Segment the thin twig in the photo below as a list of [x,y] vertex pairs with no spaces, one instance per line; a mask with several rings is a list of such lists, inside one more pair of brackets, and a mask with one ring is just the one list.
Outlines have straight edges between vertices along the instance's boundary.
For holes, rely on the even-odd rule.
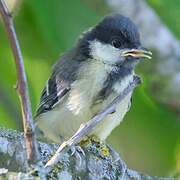
[[5,3],[5,1],[1,0],[0,1],[0,13],[4,22],[7,33],[11,47],[13,52],[16,68],[18,81],[17,86],[17,90],[19,94],[21,104],[23,120],[24,132],[27,155],[27,158],[28,162],[34,162],[39,158],[37,144],[34,131],[34,127],[30,102],[28,90],[27,80],[24,65],[22,54],[16,34],[13,22],[12,17]]
[[71,146],[76,144],[86,135],[98,124],[109,114],[114,111],[119,103],[134,89],[137,85],[141,83],[141,81],[140,77],[136,76],[134,76],[133,82],[118,96],[103,110],[86,123],[87,124],[81,125],[81,126],[78,130],[69,140],[64,142],[59,148],[56,152],[54,156],[46,163],[45,167],[47,170],[48,173],[56,163],[60,160],[61,154],[62,153],[66,150],[68,150]]

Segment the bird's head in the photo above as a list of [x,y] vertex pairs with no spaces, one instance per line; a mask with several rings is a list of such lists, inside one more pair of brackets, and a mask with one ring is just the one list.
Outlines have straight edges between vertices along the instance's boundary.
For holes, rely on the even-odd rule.
[[135,24],[128,18],[118,14],[114,14],[105,17],[99,24],[92,28],[88,31],[81,37],[79,42],[79,46],[82,52],[93,59],[101,61],[106,64],[115,65],[134,66],[142,58],[151,58],[152,53],[141,46],[140,37],[138,30]]

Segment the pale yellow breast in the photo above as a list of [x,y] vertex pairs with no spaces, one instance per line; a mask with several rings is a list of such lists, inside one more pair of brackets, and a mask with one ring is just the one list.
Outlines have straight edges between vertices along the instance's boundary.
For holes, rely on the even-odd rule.
[[94,99],[102,88],[104,82],[107,77],[107,72],[104,67],[104,64],[100,62],[96,61],[94,61],[87,66],[83,66],[80,71],[82,71],[80,73],[79,80],[74,82],[72,85],[70,94],[68,100],[67,105],[70,110],[76,114],[83,113],[90,109]]

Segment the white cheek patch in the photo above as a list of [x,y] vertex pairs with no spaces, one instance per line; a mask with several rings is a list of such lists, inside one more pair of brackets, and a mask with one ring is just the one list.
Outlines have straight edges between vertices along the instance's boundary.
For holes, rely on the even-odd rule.
[[116,48],[111,45],[107,44],[104,44],[96,40],[95,40],[91,42],[90,41],[90,45],[91,53],[92,57],[97,60],[100,60],[106,63],[113,64],[119,61],[120,59],[120,54],[119,49]]

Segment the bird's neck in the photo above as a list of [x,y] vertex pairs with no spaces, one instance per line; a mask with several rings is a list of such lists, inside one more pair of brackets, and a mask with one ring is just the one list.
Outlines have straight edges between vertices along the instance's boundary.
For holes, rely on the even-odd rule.
[[129,84],[131,80],[132,79],[133,79],[134,72],[134,68],[130,67],[126,67],[118,65],[106,64],[104,64],[104,67],[107,73],[106,78],[105,78],[103,83],[102,88],[99,92],[97,99],[106,98],[113,92],[111,91],[117,91],[118,93],[122,93],[119,91],[123,91]]

